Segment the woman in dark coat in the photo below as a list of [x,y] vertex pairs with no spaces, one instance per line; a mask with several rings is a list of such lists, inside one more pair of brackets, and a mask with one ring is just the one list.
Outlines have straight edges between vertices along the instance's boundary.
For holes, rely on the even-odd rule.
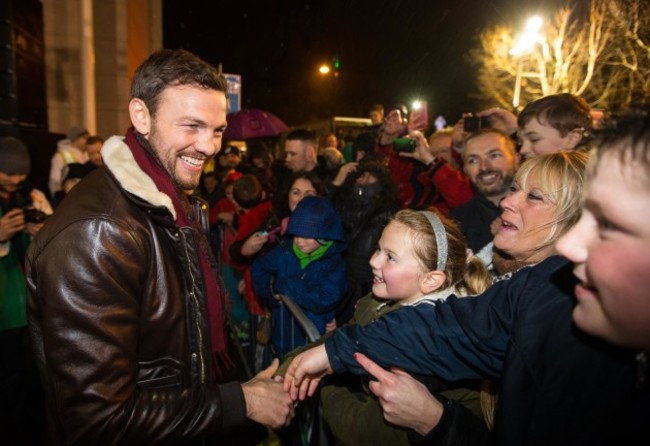
[[355,171],[349,174],[342,185],[332,194],[335,207],[341,219],[348,243],[348,247],[345,259],[347,268],[348,292],[339,306],[336,319],[339,326],[349,320],[354,311],[354,306],[359,299],[370,292],[373,278],[369,260],[375,250],[382,231],[394,213],[400,209],[397,199],[397,190],[387,168],[375,160],[360,162]]

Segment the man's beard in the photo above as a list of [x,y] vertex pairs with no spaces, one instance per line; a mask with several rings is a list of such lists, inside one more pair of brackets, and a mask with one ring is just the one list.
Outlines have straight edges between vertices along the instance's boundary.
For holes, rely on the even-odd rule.
[[494,185],[487,189],[478,183],[477,182],[477,187],[482,194],[487,197],[497,197],[505,195],[508,190],[513,182],[514,176],[512,175],[504,175],[499,171],[486,171],[479,174],[479,179],[482,174],[497,174],[501,178],[501,182],[500,186],[496,187]]
[[173,185],[178,189],[182,191],[190,191],[197,188],[200,182],[200,174],[190,183],[183,181],[177,177],[175,171],[177,159],[177,154],[174,154],[171,159],[171,163],[168,165],[168,158],[162,158],[162,154],[159,153],[158,150],[165,150],[160,147],[164,147],[159,140],[156,129],[155,120],[152,125],[149,137],[149,143],[154,154],[158,159],[159,163],[168,174]]

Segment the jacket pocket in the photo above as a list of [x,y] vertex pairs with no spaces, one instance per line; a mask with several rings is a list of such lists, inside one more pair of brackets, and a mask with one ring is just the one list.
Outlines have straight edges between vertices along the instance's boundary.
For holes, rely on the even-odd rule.
[[174,387],[181,385],[182,381],[184,368],[183,364],[175,359],[167,357],[139,363],[138,386],[147,389]]

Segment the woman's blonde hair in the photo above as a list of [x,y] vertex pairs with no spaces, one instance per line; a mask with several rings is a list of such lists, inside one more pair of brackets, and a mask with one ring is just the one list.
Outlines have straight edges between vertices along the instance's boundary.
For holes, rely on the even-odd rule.
[[[430,211],[436,213],[444,227],[448,247],[446,265],[443,272],[447,278],[441,288],[454,287],[463,294],[480,294],[491,285],[491,277],[482,261],[473,255],[468,262],[467,253],[467,244],[459,228],[454,222],[435,211]],[[438,269],[438,248],[434,231],[431,223],[424,213],[408,209],[404,209],[396,213],[392,221],[401,223],[408,228],[413,239],[413,247],[415,256],[426,271],[433,271]]]
[[525,161],[516,173],[514,180],[522,189],[526,189],[529,181],[534,179],[536,185],[548,200],[556,207],[555,216],[548,224],[552,229],[544,243],[550,245],[578,221],[581,214],[581,202],[589,153],[584,150],[577,150],[572,152],[560,152],[534,157]]

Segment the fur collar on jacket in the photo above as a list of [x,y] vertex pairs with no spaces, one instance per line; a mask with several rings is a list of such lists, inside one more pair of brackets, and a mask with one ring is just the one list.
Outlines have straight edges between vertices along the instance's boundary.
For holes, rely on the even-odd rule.
[[167,195],[159,191],[153,181],[138,165],[131,151],[124,141],[124,136],[113,136],[106,140],[102,148],[102,157],[105,165],[111,172],[123,188],[128,192],[155,206],[165,207],[172,215],[176,220],[176,213],[171,198]]

